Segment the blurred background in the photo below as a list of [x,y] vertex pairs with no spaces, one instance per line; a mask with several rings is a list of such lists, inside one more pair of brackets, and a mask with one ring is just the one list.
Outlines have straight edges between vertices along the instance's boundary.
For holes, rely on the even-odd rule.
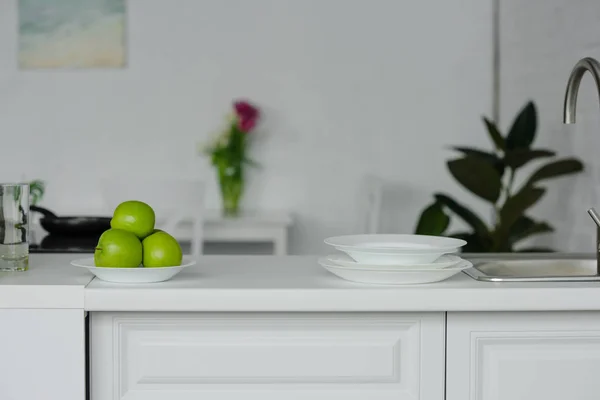
[[[122,188],[148,184],[165,209],[185,203],[190,217],[184,215],[178,235],[183,242],[201,237],[205,252],[272,252],[278,254],[315,254],[325,252],[324,237],[365,232],[413,233],[421,212],[432,200],[433,192],[445,192],[492,224],[494,207],[463,188],[448,171],[447,161],[457,156],[450,146],[465,146],[495,151],[482,117],[490,118],[504,135],[525,103],[533,101],[537,109],[536,147],[550,149],[562,157],[576,157],[586,166],[583,172],[546,182],[547,194],[529,213],[554,225],[554,232],[530,239],[532,243],[562,251],[594,251],[595,229],[585,210],[600,203],[598,186],[600,131],[597,92],[590,76],[584,77],[579,98],[577,125],[562,125],[563,100],[567,79],[575,63],[584,56],[600,57],[600,2],[589,0],[372,0],[126,0],[117,27],[79,46],[75,58],[123,31],[122,62],[64,66],[39,62],[42,53],[56,51],[57,36],[72,43],[83,38],[99,14],[88,21],[66,14],[60,0],[33,1],[0,0],[0,134],[2,138],[1,181],[44,181],[46,190],[39,204],[59,215],[111,215],[109,198]],[[260,109],[261,119],[247,153],[261,165],[247,169],[239,216],[224,217],[216,170],[199,148],[221,128],[236,99],[247,99]],[[201,198],[184,198],[157,182],[171,181],[202,182]],[[201,218],[205,228],[198,237],[188,225],[193,218]],[[65,17],[58,34],[47,23]],[[525,165],[522,180],[537,164]],[[49,233],[39,227],[36,240]],[[454,217],[451,222],[460,230],[462,222]],[[100,5],[108,0],[87,0]]]

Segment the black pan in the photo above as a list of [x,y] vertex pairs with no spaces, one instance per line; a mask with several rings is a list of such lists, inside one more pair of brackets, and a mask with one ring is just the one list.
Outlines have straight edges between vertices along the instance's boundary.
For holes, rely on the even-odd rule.
[[40,220],[41,227],[51,235],[68,236],[98,236],[110,228],[110,217],[86,216],[68,216],[60,217],[45,208],[37,206],[30,206],[30,210],[44,215]]

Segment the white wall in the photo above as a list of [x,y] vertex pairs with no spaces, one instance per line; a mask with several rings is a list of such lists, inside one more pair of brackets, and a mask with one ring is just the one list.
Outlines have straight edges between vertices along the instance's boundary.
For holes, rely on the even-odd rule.
[[[42,178],[49,182],[45,205],[65,214],[102,208],[98,178],[115,173],[207,178],[209,185],[209,207],[219,206],[212,169],[196,152],[196,144],[219,127],[232,99],[240,95],[258,102],[266,115],[262,138],[251,151],[264,167],[252,173],[244,207],[290,209],[298,220],[291,234],[293,253],[323,252],[323,237],[358,231],[359,184],[367,173],[394,182],[397,196],[386,200],[384,231],[411,232],[419,212],[434,190],[444,190],[472,199],[453,182],[444,164],[451,155],[444,147],[452,144],[489,146],[480,117],[491,110],[491,9],[489,0],[375,0],[174,0],[129,0],[128,5],[128,67],[122,70],[18,71],[16,62],[17,46],[16,0],[0,0],[0,133],[2,138],[1,179]],[[477,208],[486,211],[484,204],[474,201]]]
[[562,122],[563,101],[567,80],[572,68],[580,58],[588,56],[600,59],[600,3],[596,0],[501,0],[501,113],[504,126],[508,126],[513,116],[527,99],[533,99],[537,104],[540,115],[540,125],[537,144],[557,150],[561,156],[577,156],[586,164],[587,171],[575,179],[567,178],[548,183],[548,194],[535,210],[536,214],[549,220],[557,229],[556,234],[540,239],[539,243],[551,245],[560,250],[594,252],[595,226],[585,211],[592,206],[600,209],[600,162],[598,157],[600,146],[600,115],[598,111],[598,96],[592,78],[588,75],[583,79],[578,102],[577,125],[564,126]]

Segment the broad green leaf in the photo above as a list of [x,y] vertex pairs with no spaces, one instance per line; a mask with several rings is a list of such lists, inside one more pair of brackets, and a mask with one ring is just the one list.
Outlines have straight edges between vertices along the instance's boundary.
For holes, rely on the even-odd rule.
[[506,139],[506,150],[511,150],[519,148],[529,148],[534,140],[537,127],[537,112],[534,103],[530,101],[526,106],[522,108],[513,122]]
[[436,201],[425,208],[421,214],[415,230],[415,234],[432,235],[438,236],[443,234],[446,230],[450,223],[450,217],[444,212],[443,207],[440,203]]
[[462,253],[485,253],[490,252],[491,248],[491,241],[489,240],[483,239],[474,233],[468,232],[458,232],[451,234],[447,236],[451,237],[464,240],[468,243],[460,249]]
[[524,186],[518,193],[513,196],[508,198],[500,211],[500,226],[497,232],[496,245],[498,245],[499,241],[505,241],[513,225],[524,213],[528,209],[536,203],[545,194],[545,189],[528,186]]
[[534,172],[526,184],[530,186],[537,182],[542,180],[580,172],[584,169],[583,164],[578,160],[574,158],[569,158],[551,162],[544,165]]
[[495,146],[499,150],[505,150],[506,146],[505,140],[502,136],[497,127],[495,123],[484,117],[483,119],[491,139]]
[[495,162],[499,159],[498,158],[495,154],[478,149],[474,148],[466,147],[455,146],[451,148],[465,154],[465,155],[469,155],[481,157],[482,159],[490,161],[491,163]]
[[534,235],[542,234],[546,233],[550,233],[554,231],[553,227],[548,224],[544,222],[540,222],[542,223],[537,223],[525,231],[522,231],[519,235],[512,238],[514,243]]
[[556,152],[549,150],[532,150],[524,148],[520,148],[507,151],[504,156],[504,161],[506,165],[514,169],[519,168],[531,161],[541,158],[554,156]]
[[545,222],[538,222],[528,217],[523,215],[517,219],[509,230],[509,239],[513,244],[528,237],[539,234],[554,232],[554,228]]
[[466,157],[449,161],[447,164],[451,173],[456,180],[467,189],[476,195],[492,203],[497,202],[501,189],[501,178],[496,169],[489,163],[478,157],[472,156],[466,156]]
[[487,162],[491,164],[497,171],[499,176],[502,177],[504,173],[505,167],[503,160],[499,158],[496,154],[473,148],[467,147],[451,147],[456,151],[460,152],[468,156],[478,157]]
[[465,240],[471,236],[475,234],[471,232],[455,232],[453,233],[448,234],[448,237]]
[[515,222],[509,231],[511,236],[515,236],[519,234],[519,233],[528,229],[532,226],[535,225],[535,221],[531,218],[525,215],[521,215]]
[[473,228],[474,233],[478,236],[484,239],[489,237],[489,231],[485,223],[473,212],[450,197],[440,193],[436,193],[434,196],[437,201],[445,206],[460,218],[466,223]]

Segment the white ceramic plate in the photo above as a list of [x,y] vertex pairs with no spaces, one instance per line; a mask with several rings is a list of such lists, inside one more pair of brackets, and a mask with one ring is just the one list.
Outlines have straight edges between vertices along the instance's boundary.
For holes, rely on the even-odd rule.
[[367,234],[363,235],[351,235],[332,237],[325,239],[325,243],[339,249],[352,250],[357,250],[363,252],[369,252],[393,254],[402,254],[443,253],[454,252],[459,248],[467,244],[464,240],[439,236],[420,235],[408,234]]
[[408,285],[432,283],[445,280],[466,269],[472,267],[472,263],[468,261],[464,260],[456,266],[440,269],[423,270],[419,269],[376,270],[371,268],[360,269],[343,267],[330,262],[325,258],[320,258],[318,263],[331,273],[343,279],[350,281],[359,283],[385,285]]
[[444,255],[442,256],[432,263],[420,264],[411,264],[389,265],[365,264],[356,262],[355,260],[348,256],[343,254],[336,254],[325,257],[327,261],[333,264],[348,268],[357,269],[367,269],[386,270],[409,269],[427,270],[447,268],[454,266],[463,261],[463,259],[457,256],[451,255]]
[[402,265],[427,264],[434,262],[446,254],[451,253],[458,252],[458,249],[456,249],[445,251],[418,253],[413,254],[409,253],[391,253],[367,251],[343,247],[336,247],[336,249],[345,253],[357,262],[362,264],[381,265],[395,266]]
[[142,267],[132,268],[116,268],[96,267],[93,258],[78,259],[71,262],[71,265],[88,269],[92,273],[100,279],[108,282],[121,283],[154,283],[166,281],[172,278],[185,268],[196,264],[196,260],[191,257],[183,257],[182,265],[178,266],[163,267],[157,268],[146,268]]

